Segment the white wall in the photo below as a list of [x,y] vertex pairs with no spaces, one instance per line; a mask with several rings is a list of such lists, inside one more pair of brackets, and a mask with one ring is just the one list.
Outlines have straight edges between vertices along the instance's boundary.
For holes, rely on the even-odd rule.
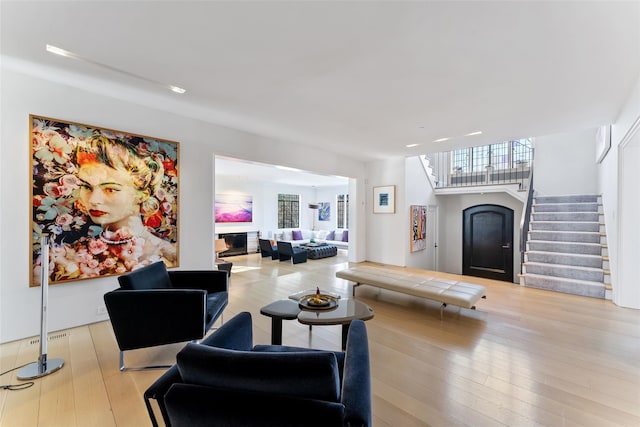
[[357,180],[355,179],[349,179],[349,215],[350,219],[349,226],[349,262],[361,262],[366,260],[366,249],[369,245],[369,240],[367,230],[367,184],[368,180],[364,179]]
[[537,195],[561,195],[584,194],[597,194],[598,188],[597,168],[595,162],[595,128],[577,132],[544,136],[535,138],[534,165],[534,188]]
[[599,178],[598,187],[603,200],[613,293],[612,300],[617,305],[634,308],[640,308],[640,286],[637,279],[640,275],[640,265],[637,258],[640,251],[638,220],[638,199],[638,166],[640,162],[640,131],[640,75],[635,86],[611,129],[611,148],[599,167]]
[[602,195],[602,200],[604,216],[606,237],[608,246],[609,262],[611,272],[610,279],[615,294],[618,288],[618,231],[619,227],[618,200],[618,145],[622,137],[628,128],[622,130],[620,125],[614,124],[611,131],[612,146],[598,168],[598,193]]
[[[423,167],[418,157],[407,158],[398,157],[367,164],[367,179],[365,183],[365,202],[366,208],[364,212],[366,219],[367,239],[365,249],[365,259],[369,261],[393,265],[429,269],[434,269],[434,248],[428,244],[428,248],[422,251],[410,253],[410,205],[434,205],[438,202],[428,181]],[[373,214],[373,190],[376,186],[396,185],[396,192],[395,196],[396,208],[395,214]],[[362,244],[364,240],[358,239],[358,244]],[[434,237],[427,236],[428,242]]]
[[[367,163],[367,174],[368,178],[365,183],[366,211],[366,228],[369,232],[369,239],[366,249],[366,260],[374,262],[402,266],[406,266],[406,251],[408,251],[408,221],[403,214],[405,210],[405,159],[401,157],[395,157],[387,160]],[[379,186],[387,186],[396,185],[395,199],[396,203],[396,213],[373,214],[373,188]]]
[[[410,211],[410,205],[423,205],[427,206],[437,204],[437,199],[429,182],[425,171],[419,158],[417,157],[406,158],[405,165],[405,203],[399,210],[400,218],[404,220],[406,225],[405,229],[406,243],[404,247],[407,251],[406,256],[406,265],[409,267],[436,270],[434,251],[437,249],[433,246],[435,236],[428,234],[426,237],[427,245],[426,249],[414,252],[410,252],[410,234],[411,230]],[[427,222],[436,221],[438,218],[431,218],[432,215],[437,215],[436,211],[427,213]]]
[[[2,91],[0,105],[1,131],[0,186],[2,201],[2,215],[0,223],[0,300],[0,343],[39,334],[40,327],[40,288],[29,288],[30,178],[29,113],[171,140],[180,141],[180,269],[210,268],[213,260],[213,234],[214,154],[221,154],[237,158],[309,169],[309,158],[313,159],[313,172],[357,178],[357,182],[364,181],[365,165],[344,156],[231,129],[154,108],[150,105],[165,106],[157,98],[146,100],[140,91],[133,91],[140,97],[140,104],[122,100],[132,95],[124,92],[119,100],[108,95],[121,96],[113,88],[94,85],[91,90],[78,89],[61,83],[44,80],[3,62],[0,75]],[[103,306],[103,294],[117,287],[116,277],[101,278],[51,286],[49,294],[49,330],[53,331],[102,320],[107,316],[97,314],[97,308]]]

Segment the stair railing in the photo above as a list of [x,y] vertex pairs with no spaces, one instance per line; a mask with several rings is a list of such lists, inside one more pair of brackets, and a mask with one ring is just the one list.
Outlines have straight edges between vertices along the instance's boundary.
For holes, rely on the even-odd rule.
[[531,213],[534,193],[533,184],[534,171],[533,162],[533,149],[532,151],[532,156],[530,164],[530,169],[526,203],[522,212],[520,224],[520,247],[521,265],[520,269],[522,274],[525,258],[526,246],[529,230]]
[[446,152],[432,152],[420,156],[424,168],[434,189],[510,184],[518,184],[520,190],[525,190],[530,176],[530,168],[533,158],[532,138],[515,140],[481,146],[469,147]]

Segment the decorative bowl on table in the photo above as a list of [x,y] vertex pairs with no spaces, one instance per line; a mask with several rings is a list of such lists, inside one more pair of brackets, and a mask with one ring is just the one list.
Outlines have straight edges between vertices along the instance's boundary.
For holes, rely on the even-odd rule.
[[320,293],[316,293],[303,296],[298,300],[301,309],[312,310],[329,310],[337,307],[338,303],[338,299],[334,296]]

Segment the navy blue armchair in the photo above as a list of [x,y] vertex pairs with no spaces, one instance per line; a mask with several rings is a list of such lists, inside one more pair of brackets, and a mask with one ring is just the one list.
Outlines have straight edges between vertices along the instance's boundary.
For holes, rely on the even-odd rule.
[[147,366],[140,368],[125,368],[124,351],[135,349],[202,339],[221,315],[228,303],[228,275],[227,271],[209,270],[197,270],[167,271],[164,263],[160,261],[117,277],[121,288],[105,293],[104,299],[116,340],[120,350],[120,370],[137,369],[168,368],[168,366]]
[[199,343],[189,343],[177,354],[177,363],[146,390],[144,397],[153,425],[158,426],[150,400],[155,399],[166,425],[174,427],[223,426],[249,426],[272,427],[305,426],[339,427],[371,426],[371,390],[369,352],[366,327],[363,321],[354,319],[349,330],[346,352],[328,351],[277,345],[253,345],[251,313],[241,312]]
[[271,259],[274,260],[278,259],[278,251],[277,246],[272,246],[271,241],[266,239],[259,239],[259,245],[261,252],[262,257],[266,257],[271,256]]
[[278,241],[277,244],[278,252],[280,261],[286,261],[291,260],[293,264],[302,263],[307,261],[308,254],[306,249],[298,247],[292,246],[291,242],[282,241]]

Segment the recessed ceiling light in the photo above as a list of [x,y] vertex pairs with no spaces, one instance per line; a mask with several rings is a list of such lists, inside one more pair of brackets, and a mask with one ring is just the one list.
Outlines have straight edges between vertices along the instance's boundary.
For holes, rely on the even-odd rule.
[[51,53],[58,55],[67,57],[71,57],[72,56],[71,52],[69,52],[63,49],[47,44],[46,46],[46,50]]
[[300,169],[289,167],[277,165],[275,167],[278,169],[290,171],[297,171],[297,172],[301,171]]
[[452,138],[449,137],[444,137],[446,138],[440,138],[433,141],[434,142],[443,142],[448,140]]
[[471,136],[478,135],[482,134],[482,131],[476,131],[474,132],[470,132],[472,133],[465,134],[465,136]]
[[417,146],[420,144],[415,143],[413,144],[408,144],[407,143],[406,148],[412,148]]
[[144,77],[97,62],[61,48],[47,44],[45,49],[49,52],[54,54],[88,63],[105,69],[132,77],[161,86],[174,92],[180,94],[184,94],[187,90],[180,87],[160,82]]

